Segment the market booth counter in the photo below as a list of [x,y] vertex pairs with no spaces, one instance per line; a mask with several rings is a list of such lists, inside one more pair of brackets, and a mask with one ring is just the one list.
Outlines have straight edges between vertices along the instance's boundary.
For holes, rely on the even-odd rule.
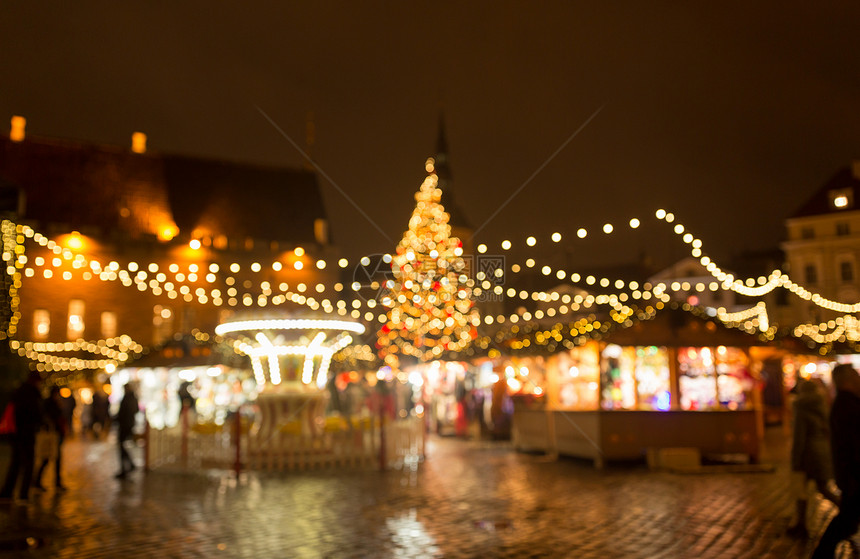
[[761,365],[761,355],[769,351],[758,338],[677,309],[665,309],[650,320],[644,320],[622,330],[546,358],[517,358],[522,371],[532,359],[532,377],[541,377],[543,397],[515,407],[512,437],[515,448],[592,459],[598,468],[607,460],[634,460],[683,449],[703,455],[745,455],[753,462],[758,460],[763,421],[758,375]]

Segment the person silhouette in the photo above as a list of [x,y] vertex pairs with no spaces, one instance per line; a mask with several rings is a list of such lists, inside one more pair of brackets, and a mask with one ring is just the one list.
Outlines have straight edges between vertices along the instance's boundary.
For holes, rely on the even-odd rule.
[[[55,433],[56,437],[56,455],[54,460],[55,466],[55,486],[58,491],[65,491],[66,487],[62,484],[61,477],[61,451],[64,438],[67,431],[64,415],[62,411],[62,399],[60,395],[60,389],[57,385],[51,388],[49,397],[44,402],[44,409],[45,419],[49,429]],[[42,483],[43,474],[50,460],[46,457],[42,461],[35,478],[33,481],[33,487],[44,491]]]
[[132,459],[126,447],[126,441],[132,438],[133,432],[136,422],[136,418],[139,411],[139,404],[136,396],[134,387],[132,383],[127,383],[124,388],[124,392],[116,418],[118,426],[118,438],[119,460],[120,470],[115,477],[119,479],[125,478],[127,474],[136,468]]
[[855,534],[860,526],[860,432],[857,428],[860,423],[860,376],[850,365],[840,364],[833,369],[832,377],[837,393],[831,409],[830,419],[832,454],[836,483],[842,493],[839,511],[826,528],[812,555],[813,559],[833,558],[839,543]]
[[36,434],[43,423],[43,414],[42,397],[40,391],[42,380],[38,372],[34,371],[29,374],[27,379],[13,394],[11,402],[14,406],[15,432],[12,436],[12,456],[3,486],[0,490],[0,499],[12,500],[14,489],[20,478],[19,493],[19,498],[23,500],[28,499],[34,467]]
[[829,483],[833,477],[831,461],[830,434],[827,399],[823,387],[818,382],[810,380],[801,380],[798,384],[798,394],[793,404],[793,436],[791,454],[792,488],[796,496],[797,522],[787,530],[789,534],[799,537],[808,537],[808,531],[806,523],[807,503],[807,488],[809,479],[815,481],[818,491],[826,498],[838,506],[840,497],[831,490]]

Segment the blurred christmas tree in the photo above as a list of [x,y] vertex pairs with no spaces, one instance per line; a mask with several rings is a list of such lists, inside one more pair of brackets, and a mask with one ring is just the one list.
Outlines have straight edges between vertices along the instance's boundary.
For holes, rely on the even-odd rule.
[[387,364],[396,369],[402,356],[409,356],[424,361],[439,358],[446,352],[457,352],[467,347],[476,336],[477,314],[473,308],[472,284],[463,255],[462,242],[456,237],[452,237],[448,214],[440,202],[442,192],[439,188],[433,159],[428,159],[426,166],[428,174],[415,196],[416,206],[409,221],[408,229],[399,243],[392,259],[393,277],[386,282],[388,293],[381,301],[388,308],[386,321],[378,333],[377,350]]

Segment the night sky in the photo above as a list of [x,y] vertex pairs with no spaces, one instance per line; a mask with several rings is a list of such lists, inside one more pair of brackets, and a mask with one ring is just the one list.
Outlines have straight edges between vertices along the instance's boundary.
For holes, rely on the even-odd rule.
[[[18,113],[28,118],[27,133],[126,145],[135,129],[149,134],[149,149],[288,166],[302,165],[302,156],[265,116],[303,147],[307,116],[312,110],[317,136],[313,149],[336,243],[350,256],[391,250],[405,229],[428,155],[433,155],[440,111],[444,111],[457,199],[474,226],[484,225],[475,241],[498,246],[498,241],[561,231],[584,261],[625,261],[644,251],[671,258],[685,255],[648,232],[619,234],[611,246],[572,239],[580,225],[596,231],[606,221],[619,227],[634,215],[650,222],[657,207],[674,211],[715,257],[776,246],[784,234],[783,221],[835,171],[860,155],[860,3],[759,5],[710,3],[706,6],[584,3],[310,2],[297,5],[166,3],[108,3],[4,4],[0,18],[0,121]],[[486,220],[543,165],[542,169],[490,222]],[[547,160],[588,120],[587,124],[554,158]]]

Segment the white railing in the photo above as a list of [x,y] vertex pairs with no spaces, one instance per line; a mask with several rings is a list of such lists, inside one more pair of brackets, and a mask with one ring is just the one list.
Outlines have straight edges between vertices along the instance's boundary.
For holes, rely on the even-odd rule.
[[392,420],[367,416],[349,421],[339,417],[326,418],[324,424],[311,431],[294,420],[264,432],[256,431],[249,421],[236,414],[234,420],[220,426],[212,424],[190,425],[184,418],[177,427],[161,429],[147,428],[145,438],[146,467],[150,469],[190,471],[212,469],[283,471],[329,468],[369,467],[376,466],[382,469],[415,465],[424,458],[424,440],[425,432],[423,418],[415,417]]

